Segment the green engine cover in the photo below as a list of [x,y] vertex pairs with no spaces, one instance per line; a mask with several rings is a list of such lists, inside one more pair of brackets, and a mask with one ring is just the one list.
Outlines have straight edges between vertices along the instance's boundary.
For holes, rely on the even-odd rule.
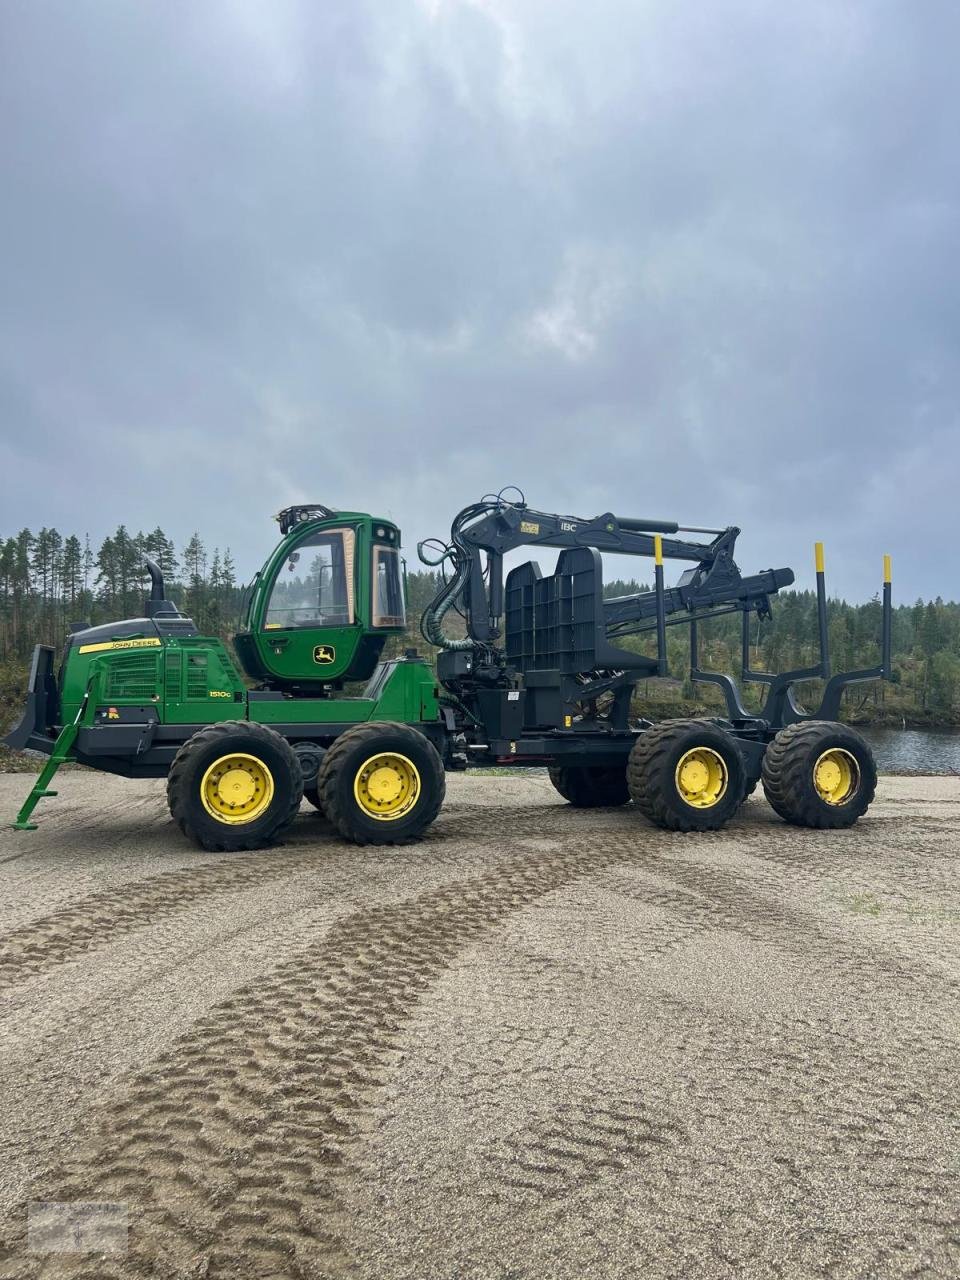
[[399,659],[378,663],[362,697],[308,697],[289,694],[267,698],[247,690],[229,652],[219,639],[210,637],[162,638],[138,636],[71,648],[62,675],[61,724],[75,717],[94,668],[101,676],[98,709],[109,711],[127,707],[153,708],[161,724],[201,725],[229,719],[249,719],[296,733],[301,729],[314,728],[322,738],[323,728],[378,719],[416,724],[436,722],[439,712],[438,690],[431,667],[421,659]]

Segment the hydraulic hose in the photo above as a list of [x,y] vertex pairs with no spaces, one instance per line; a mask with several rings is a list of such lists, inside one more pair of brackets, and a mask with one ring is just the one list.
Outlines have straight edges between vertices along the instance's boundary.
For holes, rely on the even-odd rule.
[[431,559],[424,553],[430,539],[418,544],[418,555],[422,562],[432,567],[441,567],[445,561],[450,560],[454,571],[450,580],[446,582],[422,615],[420,627],[424,639],[437,648],[455,651],[471,650],[481,646],[471,638],[457,639],[447,636],[443,629],[443,618],[456,604],[468,582],[474,551],[462,540],[461,531],[464,525],[478,517],[505,505],[503,491],[499,494],[463,509],[454,520],[451,529],[451,542],[447,546],[435,541],[443,549],[438,557]]
[[437,648],[451,650],[468,650],[474,648],[474,641],[468,638],[456,639],[446,636],[442,625],[444,617],[454,605],[468,579],[470,563],[468,558],[457,552],[454,546],[447,547],[438,559],[431,560],[426,557],[423,550],[425,543],[418,545],[418,553],[423,563],[440,567],[448,557],[454,564],[454,573],[451,579],[443,584],[441,589],[422,614],[420,625],[421,633],[426,641]]

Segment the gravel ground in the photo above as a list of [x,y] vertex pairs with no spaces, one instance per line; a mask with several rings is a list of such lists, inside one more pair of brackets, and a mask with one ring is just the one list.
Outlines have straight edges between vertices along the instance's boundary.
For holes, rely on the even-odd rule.
[[[960,1273],[960,778],[884,778],[870,815],[849,833],[791,830],[755,797],[725,832],[707,836],[668,836],[628,809],[578,812],[561,803],[545,778],[452,777],[444,810],[425,843],[399,851],[345,847],[306,806],[283,849],[238,855],[202,853],[185,844],[167,817],[161,786],[72,772],[58,778],[59,798],[41,804],[36,834],[0,830],[0,1208],[0,1276],[358,1277],[362,1280],[581,1280],[585,1277],[957,1277]],[[108,1201],[126,1206],[130,1229],[127,1253],[30,1252],[25,1237],[26,1201]],[[0,774],[0,822],[12,819],[28,780]]]

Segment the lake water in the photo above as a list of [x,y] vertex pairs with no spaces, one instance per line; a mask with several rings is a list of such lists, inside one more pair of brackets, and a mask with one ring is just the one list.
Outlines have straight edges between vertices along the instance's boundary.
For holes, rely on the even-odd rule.
[[938,774],[955,772],[960,774],[960,731],[940,732],[867,727],[858,729],[873,747],[879,773],[901,771]]

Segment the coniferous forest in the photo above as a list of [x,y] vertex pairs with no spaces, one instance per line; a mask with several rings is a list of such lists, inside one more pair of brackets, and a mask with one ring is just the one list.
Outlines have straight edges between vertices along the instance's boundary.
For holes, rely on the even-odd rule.
[[[168,594],[202,631],[230,640],[242,616],[246,596],[228,547],[209,547],[197,532],[179,549],[161,528],[135,534],[122,525],[98,546],[74,533],[63,535],[56,528],[26,529],[0,540],[0,722],[10,721],[22,701],[30,655],[35,642],[60,645],[71,624],[82,620],[92,624],[139,615],[150,582],[141,555],[148,554],[163,568]],[[854,721],[933,726],[960,725],[960,604],[937,599],[896,606],[893,619],[894,679],[889,683],[858,686],[848,690],[844,714]],[[816,602],[813,592],[787,591],[775,598],[773,621],[753,626],[755,645],[751,655],[754,668],[774,671],[807,665],[816,660]],[[868,667],[879,662],[880,604],[878,598],[858,605],[835,599],[829,603],[829,636],[834,670]],[[686,627],[668,630],[671,681],[649,681],[639,687],[641,711],[648,703],[652,714],[682,714],[716,705],[713,689],[692,686],[684,675],[689,662]],[[702,628],[701,666],[736,672],[740,657],[739,618],[717,619]],[[438,581],[434,572],[409,571],[407,577],[409,636],[400,643],[428,649],[418,632],[419,615],[436,592]],[[611,581],[604,590],[611,596],[647,588],[633,581]],[[748,688],[748,700],[757,705],[758,692]]]

